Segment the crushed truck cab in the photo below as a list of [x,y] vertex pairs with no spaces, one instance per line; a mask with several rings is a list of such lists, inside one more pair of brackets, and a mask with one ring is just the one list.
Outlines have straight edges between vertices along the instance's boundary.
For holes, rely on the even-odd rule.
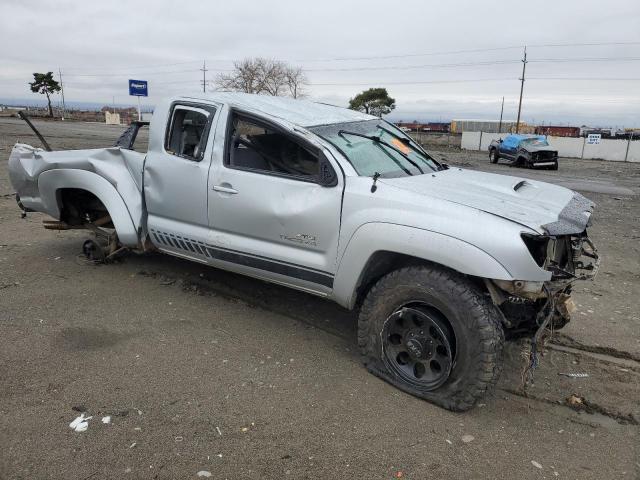
[[154,250],[319,295],[359,312],[359,343],[367,369],[401,389],[453,410],[468,410],[496,380],[504,336],[542,335],[547,327],[561,328],[569,319],[572,282],[593,277],[598,267],[597,251],[586,234],[594,204],[574,191],[537,181],[447,167],[434,159],[407,135],[385,120],[334,106],[292,99],[235,93],[218,93],[209,95],[169,98],[156,107],[150,127],[147,154],[130,150],[135,131],[125,134],[117,146],[103,149],[49,152],[17,143],[9,159],[10,177],[22,210],[45,212],[56,220],[47,224],[50,229],[89,228],[109,244],[105,256],[127,249]]

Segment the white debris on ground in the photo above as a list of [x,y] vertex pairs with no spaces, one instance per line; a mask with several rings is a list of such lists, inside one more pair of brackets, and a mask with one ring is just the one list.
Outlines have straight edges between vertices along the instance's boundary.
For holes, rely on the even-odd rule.
[[70,428],[76,432],[85,432],[88,428],[88,420],[94,417],[91,416],[85,417],[85,413],[81,413],[81,415],[74,419],[69,425]]
[[198,471],[197,474],[198,477],[207,477],[207,478],[212,476],[211,472],[202,470],[203,471]]
[[468,443],[472,442],[475,438],[474,436],[470,435],[463,435],[461,439],[463,443]]
[[111,416],[103,416],[101,420],[103,424],[110,424],[111,422]]
[[531,464],[535,467],[539,469],[541,469],[543,468],[541,464],[536,461],[532,460],[531,459]]

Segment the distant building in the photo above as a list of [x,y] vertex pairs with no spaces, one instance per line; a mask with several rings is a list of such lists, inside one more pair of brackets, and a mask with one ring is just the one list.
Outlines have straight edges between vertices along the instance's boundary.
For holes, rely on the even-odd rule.
[[[467,119],[456,119],[451,121],[450,129],[451,133],[460,133],[467,131],[494,133],[504,133],[515,132],[516,122],[509,120],[503,120],[501,125],[499,120]],[[534,133],[528,131],[533,129],[525,123],[520,121],[520,133]]]
[[562,126],[543,125],[535,127],[535,134],[542,135],[554,136],[559,137],[580,137],[580,127]]
[[432,132],[445,133],[449,132],[450,124],[445,122],[429,122],[425,123],[417,122],[403,122],[401,121],[394,124],[404,130],[414,132]]

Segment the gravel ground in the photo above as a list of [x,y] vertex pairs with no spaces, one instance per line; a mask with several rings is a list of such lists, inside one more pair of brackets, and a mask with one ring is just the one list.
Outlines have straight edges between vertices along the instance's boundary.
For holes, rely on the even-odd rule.
[[[571,186],[598,202],[592,236],[604,258],[598,279],[576,288],[577,313],[545,355],[526,398],[520,391],[523,344],[508,344],[505,372],[496,390],[471,413],[454,414],[404,394],[367,373],[357,357],[354,314],[318,298],[160,254],[129,255],[117,264],[96,267],[83,264],[77,257],[85,234],[42,230],[40,213],[20,220],[7,177],[6,159],[14,141],[37,142],[21,122],[0,118],[0,479],[196,478],[199,471],[211,472],[213,478],[440,478],[569,479],[640,478],[640,342],[639,165],[561,159],[559,172],[519,170],[489,164],[485,154],[450,149],[432,152],[454,166],[519,175]],[[98,124],[37,122],[54,148],[86,148],[111,145],[122,129]],[[68,424],[82,412],[92,417],[85,432],[73,432]],[[573,394],[586,399],[586,408],[574,410],[564,400]],[[588,378],[572,379],[558,373],[587,372]]]

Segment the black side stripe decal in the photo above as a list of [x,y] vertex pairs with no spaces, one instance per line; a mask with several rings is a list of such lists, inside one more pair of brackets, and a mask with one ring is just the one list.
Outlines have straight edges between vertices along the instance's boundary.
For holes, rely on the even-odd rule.
[[209,254],[212,258],[249,267],[272,272],[286,276],[303,280],[333,288],[333,276],[329,274],[324,274],[285,264],[260,258],[253,257],[222,250],[215,249],[211,247],[206,247]]
[[317,270],[280,262],[258,255],[248,255],[237,251],[226,249],[222,249],[207,245],[199,241],[182,237],[164,232],[158,232],[151,230],[154,237],[158,242],[179,249],[189,252],[190,251],[210,258],[271,272],[333,288],[334,276],[329,273]]

